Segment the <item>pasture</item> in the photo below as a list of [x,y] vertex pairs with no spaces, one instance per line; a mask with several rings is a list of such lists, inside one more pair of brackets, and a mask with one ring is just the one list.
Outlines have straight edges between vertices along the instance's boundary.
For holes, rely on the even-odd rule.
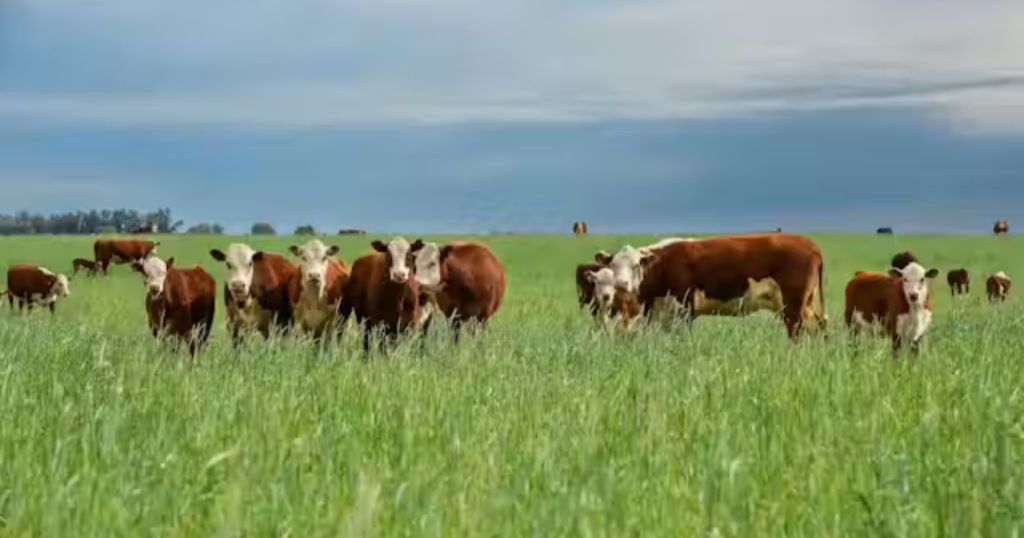
[[[42,308],[25,317],[0,308],[0,536],[835,536],[1018,536],[1024,526],[1024,419],[1022,302],[1015,289],[1006,303],[992,306],[984,299],[984,277],[999,270],[1024,279],[1024,244],[1020,238],[850,235],[812,235],[824,251],[829,337],[788,344],[782,324],[763,312],[746,319],[700,318],[693,325],[632,335],[605,335],[578,306],[572,271],[597,250],[650,243],[655,237],[494,236],[478,238],[496,252],[508,274],[507,296],[488,333],[453,346],[440,326],[423,342],[404,342],[391,357],[362,361],[358,333],[350,326],[339,348],[320,354],[309,342],[249,340],[237,354],[229,344],[221,298],[210,346],[195,365],[159,346],[147,332],[141,276],[117,265],[109,278],[76,277],[54,316]],[[857,352],[847,343],[842,321],[843,288],[855,270],[886,270],[893,253],[908,249],[942,274],[933,283],[935,316],[918,361],[892,360],[886,338],[864,341]],[[69,274],[73,257],[91,257],[92,237],[0,237],[1,266],[28,261]],[[160,236],[159,255],[181,267],[201,262],[222,286],[224,270],[207,252],[239,237]],[[377,237],[325,237],[349,264]],[[971,271],[972,294],[951,299],[945,271],[962,265]],[[248,238],[250,245],[282,253],[303,238]]]

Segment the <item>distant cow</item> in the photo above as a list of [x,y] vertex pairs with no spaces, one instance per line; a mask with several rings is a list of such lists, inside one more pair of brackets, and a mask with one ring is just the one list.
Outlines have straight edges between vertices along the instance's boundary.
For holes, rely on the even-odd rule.
[[[614,255],[608,265],[614,274],[614,284],[618,292],[635,293],[646,314],[650,312],[656,300],[670,295],[683,304],[686,312],[695,312],[697,292],[703,292],[707,300],[728,301],[745,296],[751,279],[771,278],[780,286],[783,298],[782,318],[791,339],[795,339],[808,322],[816,321],[822,329],[826,321],[824,299],[822,291],[823,257],[817,245],[806,237],[782,233],[768,233],[717,237],[695,241],[679,241],[653,251],[643,251],[627,245]],[[814,304],[814,295],[818,296],[817,309]]]
[[399,333],[420,323],[420,289],[415,273],[415,256],[425,244],[419,238],[411,244],[404,238],[396,237],[386,243],[374,240],[371,244],[375,252],[360,257],[353,263],[349,281],[344,287],[339,305],[340,322],[344,324],[353,312],[356,316],[357,322],[363,324],[363,345],[365,352],[370,350],[372,332],[379,326],[385,331],[380,343],[382,349],[392,343]]
[[1004,272],[1000,271],[992,275],[987,279],[986,286],[988,298],[991,302],[1001,301],[1005,301],[1008,296],[1011,286],[1011,279]]
[[882,227],[877,229],[877,234],[892,234],[894,233],[892,228],[890,227]]
[[137,261],[142,261],[148,256],[155,253],[159,242],[131,239],[99,239],[94,242],[94,257],[97,268],[106,274],[109,265],[112,261],[117,264],[133,263]]
[[97,267],[95,262],[81,258],[75,258],[73,261],[73,276],[77,275],[79,271],[85,270],[87,275],[95,275],[97,271]]
[[278,254],[256,251],[247,245],[236,243],[228,246],[225,252],[215,248],[209,252],[215,260],[226,264],[227,278],[223,288],[223,294],[226,311],[227,325],[235,345],[240,344],[242,331],[250,328],[256,330],[265,338],[269,338],[272,328],[283,330],[289,328],[293,320],[293,313],[289,295],[289,286],[293,278],[298,278],[299,267]]
[[905,251],[897,254],[892,257],[891,266],[901,270],[911,263],[918,262],[917,258],[909,251]]
[[576,235],[582,235],[587,234],[587,224],[582,221],[576,221],[573,225],[573,233]]
[[363,235],[366,233],[364,230],[354,229],[342,229],[338,231],[338,235]]
[[876,323],[880,323],[892,341],[893,354],[897,354],[902,346],[909,343],[912,353],[917,354],[920,341],[930,325],[932,317],[932,302],[929,281],[938,275],[938,269],[927,270],[915,261],[901,270],[893,267],[888,275],[869,271],[857,272],[846,288],[845,320],[848,327],[855,333]]
[[461,325],[467,321],[475,321],[484,324],[496,313],[502,304],[506,283],[504,271],[497,257],[484,245],[467,242],[452,242],[441,247],[434,243],[426,243],[416,257],[416,275],[425,303],[421,305],[421,316],[426,329],[434,312],[438,312],[451,321],[455,340],[457,344]]
[[964,294],[969,293],[970,283],[970,279],[968,271],[964,268],[951,270],[947,274],[947,282],[951,291],[951,295]]
[[1009,226],[1007,220],[999,220],[994,224],[993,230],[996,235],[1007,235],[1009,232]]
[[18,298],[19,310],[23,310],[26,304],[31,312],[35,303],[48,307],[51,313],[55,313],[55,305],[57,301],[69,295],[68,278],[62,274],[55,274],[42,266],[22,264],[9,267],[7,275],[7,289],[2,293],[7,295],[9,304],[13,310],[14,298]]
[[132,262],[133,268],[144,275],[144,284],[147,292],[145,303],[149,326],[154,337],[168,336],[180,342],[188,342],[190,354],[193,358],[206,342],[213,326],[216,298],[216,282],[199,264],[186,270],[173,267],[174,257],[165,262],[153,254],[140,261]]
[[337,312],[343,289],[349,278],[349,270],[344,261],[333,257],[340,249],[336,246],[327,247],[318,239],[313,239],[301,246],[292,246],[288,249],[299,260],[300,276],[292,279],[289,290],[289,296],[296,323],[299,327],[319,341],[327,330],[333,326],[335,332],[341,328],[336,323]]

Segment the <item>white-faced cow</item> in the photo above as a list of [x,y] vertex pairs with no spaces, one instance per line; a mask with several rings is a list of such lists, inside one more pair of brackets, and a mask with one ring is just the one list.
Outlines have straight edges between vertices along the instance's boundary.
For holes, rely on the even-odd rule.
[[299,274],[299,267],[278,254],[256,251],[247,245],[236,243],[228,246],[225,252],[215,248],[209,252],[215,260],[225,264],[227,272],[223,290],[227,326],[236,347],[240,343],[243,332],[254,329],[267,339],[273,329],[284,331],[290,327],[293,320],[293,313],[289,295],[289,285]]
[[174,257],[165,262],[153,254],[143,260],[133,262],[133,268],[143,274],[146,291],[145,305],[150,329],[154,337],[168,336],[179,342],[188,342],[190,354],[193,359],[206,342],[213,326],[216,298],[216,282],[199,264],[187,269],[174,268]]
[[921,339],[931,324],[932,316],[932,298],[930,281],[938,275],[938,269],[927,270],[916,262],[912,262],[902,269],[893,267],[888,275],[869,271],[857,272],[846,288],[845,322],[854,334],[879,322],[892,341],[893,354],[897,354],[902,346],[909,344],[912,352],[917,355]]
[[988,299],[993,302],[1001,301],[1005,301],[1008,296],[1012,283],[1010,278],[1004,272],[1000,271],[990,276],[986,282],[986,288]]
[[30,312],[37,303],[50,309],[51,313],[55,312],[55,305],[58,300],[69,296],[68,278],[62,274],[56,274],[44,267],[33,265],[22,264],[9,267],[7,275],[7,290],[3,293],[8,296],[9,305],[12,309],[16,297],[19,304],[19,310],[23,310],[26,304]]
[[292,280],[289,293],[293,311],[297,325],[318,342],[329,328],[340,332],[340,325],[336,323],[338,305],[344,288],[349,278],[349,270],[344,261],[334,257],[340,249],[336,246],[327,247],[318,239],[313,239],[301,246],[292,246],[288,249],[298,260],[300,275]]
[[467,321],[474,321],[483,325],[499,310],[503,299],[506,284],[504,271],[497,257],[484,245],[467,242],[453,242],[440,247],[434,243],[426,243],[416,256],[416,275],[421,291],[421,320],[426,328],[432,314],[438,313],[451,321],[455,340],[457,344],[461,325]]

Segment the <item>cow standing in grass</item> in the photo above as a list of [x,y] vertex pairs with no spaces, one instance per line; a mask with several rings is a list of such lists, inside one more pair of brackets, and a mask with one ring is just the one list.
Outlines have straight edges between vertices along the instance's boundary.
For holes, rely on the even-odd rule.
[[216,282],[199,264],[187,269],[174,268],[174,257],[166,262],[152,255],[140,261],[133,262],[133,268],[143,274],[146,291],[145,307],[151,331],[154,337],[168,336],[180,342],[188,342],[190,354],[193,358],[206,342],[213,326],[216,298]]
[[506,284],[505,273],[498,258],[484,245],[468,242],[453,242],[440,247],[434,243],[425,244],[416,257],[416,277],[421,290],[421,315],[425,330],[433,315],[438,314],[451,321],[456,344],[463,323],[469,321],[484,325],[499,309],[503,300]]
[[7,275],[7,288],[0,297],[6,293],[11,309],[17,297],[20,312],[27,306],[30,312],[36,303],[49,308],[50,312],[55,314],[55,305],[58,300],[70,296],[67,276],[60,274],[56,274],[44,267],[33,265],[22,264],[9,267]]
[[969,293],[970,285],[970,279],[968,271],[962,268],[951,270],[947,273],[947,284],[949,285],[952,297],[958,294],[965,294]]
[[94,243],[94,255],[96,267],[106,275],[110,263],[120,264],[140,262],[156,252],[159,242],[131,239],[97,239]]
[[938,269],[927,270],[915,261],[901,269],[894,267],[888,275],[869,271],[857,272],[846,288],[845,322],[854,334],[879,322],[891,339],[894,356],[905,345],[909,345],[913,354],[918,354],[920,341],[930,326],[932,318],[932,301],[929,281],[938,275]]
[[1000,271],[992,275],[987,279],[986,288],[988,299],[992,302],[1005,301],[1008,296],[1012,283],[1010,278],[1004,272]]
[[293,314],[289,294],[289,287],[292,280],[298,278],[299,268],[279,254],[256,251],[247,245],[236,243],[228,246],[225,252],[215,248],[209,252],[214,259],[225,264],[227,271],[227,276],[223,291],[227,325],[234,345],[239,346],[243,332],[255,329],[266,339],[274,328],[283,331],[292,326]]
[[336,323],[338,307],[344,287],[349,279],[350,272],[345,262],[334,257],[340,249],[336,246],[327,247],[318,239],[314,239],[301,246],[291,246],[289,250],[299,261],[300,274],[291,280],[289,291],[290,300],[297,325],[319,342],[325,332],[331,329],[336,332],[340,332],[340,324]]

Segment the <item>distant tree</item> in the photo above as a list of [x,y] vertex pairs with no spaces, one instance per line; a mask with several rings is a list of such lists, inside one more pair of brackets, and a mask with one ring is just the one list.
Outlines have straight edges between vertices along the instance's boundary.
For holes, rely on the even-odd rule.
[[294,232],[295,235],[316,235],[316,228],[312,225],[301,225],[296,228]]
[[265,222],[259,222],[252,225],[251,232],[254,235],[276,235],[276,231],[274,227],[269,223]]
[[215,222],[212,226],[212,232],[215,234],[222,234],[225,232],[225,228],[220,224]]
[[209,234],[213,233],[211,224],[205,223],[199,223],[188,228],[186,233],[191,234]]

